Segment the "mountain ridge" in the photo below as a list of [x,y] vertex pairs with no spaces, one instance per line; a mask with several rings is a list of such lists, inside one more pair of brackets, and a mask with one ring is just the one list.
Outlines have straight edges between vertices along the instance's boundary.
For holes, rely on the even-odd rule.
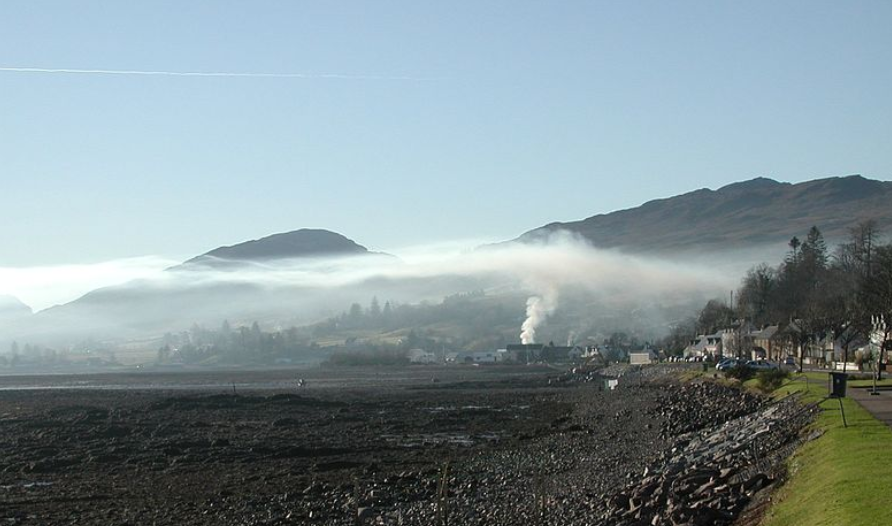
[[26,317],[32,315],[33,311],[31,307],[16,297],[11,295],[0,295],[0,319],[13,319]]
[[258,263],[276,260],[312,257],[348,256],[375,254],[342,234],[323,229],[304,228],[287,232],[273,234],[256,239],[216,248],[186,261],[172,269],[192,268],[196,266],[223,267],[245,263]]
[[559,229],[579,234],[597,247],[624,249],[635,252],[652,253],[684,252],[693,248],[718,249],[737,247],[742,244],[753,245],[785,242],[795,235],[801,236],[813,225],[818,226],[828,240],[843,239],[850,228],[862,220],[875,219],[882,230],[892,228],[892,207],[887,206],[892,196],[892,183],[868,179],[858,175],[813,180],[794,184],[761,177],[729,184],[714,190],[703,188],[672,197],[651,200],[637,207],[596,215],[577,221],[551,223],[524,233],[514,241],[539,241]]

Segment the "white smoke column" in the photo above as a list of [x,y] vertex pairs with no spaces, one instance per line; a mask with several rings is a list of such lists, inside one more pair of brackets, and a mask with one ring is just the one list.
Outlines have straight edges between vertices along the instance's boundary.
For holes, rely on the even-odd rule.
[[573,346],[577,336],[577,331],[572,329],[568,335],[566,346],[568,347]]
[[532,296],[527,301],[526,318],[522,325],[522,330],[520,335],[521,343],[526,344],[534,343],[536,330],[539,326],[547,317],[553,313],[557,306],[557,294],[552,292],[541,296]]

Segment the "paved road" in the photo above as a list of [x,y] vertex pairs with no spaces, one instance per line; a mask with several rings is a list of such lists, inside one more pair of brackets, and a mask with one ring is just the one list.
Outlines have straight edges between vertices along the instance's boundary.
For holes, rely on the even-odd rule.
[[871,394],[872,389],[868,388],[857,388],[849,387],[847,394],[879,420],[892,427],[892,389],[887,387],[878,389],[876,395]]

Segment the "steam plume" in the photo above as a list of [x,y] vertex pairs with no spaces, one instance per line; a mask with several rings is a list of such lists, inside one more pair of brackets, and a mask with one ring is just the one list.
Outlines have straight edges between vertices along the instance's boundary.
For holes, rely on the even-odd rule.
[[521,327],[521,343],[526,344],[534,343],[536,330],[539,325],[553,313],[557,306],[557,296],[554,292],[540,296],[532,296],[527,301],[526,318]]

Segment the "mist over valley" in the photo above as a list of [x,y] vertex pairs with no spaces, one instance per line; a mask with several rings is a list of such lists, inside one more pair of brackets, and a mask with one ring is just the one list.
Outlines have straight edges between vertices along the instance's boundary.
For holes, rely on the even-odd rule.
[[[114,358],[128,364],[152,359],[154,351],[175,335],[197,329],[216,330],[225,323],[234,328],[256,325],[263,331],[287,331],[307,351],[291,358],[317,362],[331,349],[408,345],[410,334],[414,345],[454,350],[487,350],[515,343],[598,344],[618,334],[641,344],[655,341],[692,316],[711,298],[727,298],[749,266],[779,260],[787,246],[783,240],[803,233],[797,229],[804,221],[830,225],[830,235],[840,235],[864,216],[840,216],[837,209],[820,204],[820,198],[858,210],[882,224],[892,224],[892,213],[874,203],[881,203],[891,184],[852,176],[792,185],[759,179],[711,191],[694,192],[575,223],[551,224],[504,243],[457,242],[408,248],[401,254],[372,251],[344,235],[321,229],[302,229],[217,248],[177,264],[155,258],[157,269],[141,268],[139,278],[92,290],[75,299],[31,313],[28,307],[12,297],[0,304],[0,344],[7,349],[14,342],[77,352],[95,349],[118,350]],[[790,199],[819,205],[805,218],[797,206],[779,207],[772,203]],[[746,223],[739,222],[741,210],[750,210]],[[141,350],[130,359],[127,353],[135,348]],[[760,212],[763,201],[770,214]],[[176,346],[189,339],[179,336]]]

